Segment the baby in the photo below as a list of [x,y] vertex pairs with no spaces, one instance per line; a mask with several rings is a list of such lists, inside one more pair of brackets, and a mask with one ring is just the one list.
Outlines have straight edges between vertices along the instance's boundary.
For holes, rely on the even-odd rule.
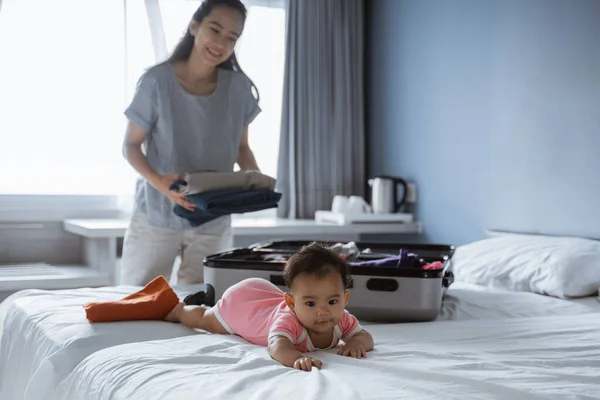
[[254,344],[267,346],[271,357],[286,366],[310,372],[312,366],[321,369],[322,361],[302,354],[320,349],[329,349],[337,346],[340,340],[344,342],[337,354],[362,359],[374,346],[373,338],[345,308],[350,293],[347,289],[349,277],[348,264],[331,250],[313,242],[289,258],[284,270],[284,279],[289,290],[286,294],[269,281],[259,278],[251,278],[240,282],[226,290],[222,297],[212,309],[201,306],[188,306],[181,302],[165,317],[167,321],[176,322],[217,334],[235,334]]

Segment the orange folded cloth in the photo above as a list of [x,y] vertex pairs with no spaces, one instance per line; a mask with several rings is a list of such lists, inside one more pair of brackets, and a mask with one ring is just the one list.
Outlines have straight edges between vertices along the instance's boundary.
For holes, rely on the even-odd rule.
[[120,321],[143,320],[161,320],[179,303],[179,299],[166,280],[163,276],[159,276],[149,283],[141,290],[126,297],[120,300],[111,302],[91,302],[84,305],[87,318],[90,322],[107,322]]

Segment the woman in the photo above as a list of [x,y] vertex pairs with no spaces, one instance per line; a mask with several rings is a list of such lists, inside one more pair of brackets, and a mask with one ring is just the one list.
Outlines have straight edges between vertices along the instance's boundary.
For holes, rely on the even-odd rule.
[[140,78],[135,96],[125,113],[129,121],[123,148],[125,158],[141,176],[136,187],[135,212],[125,235],[120,278],[120,284],[144,285],[160,274],[169,279],[176,255],[181,251],[181,262],[177,282],[187,284],[203,282],[203,259],[208,255],[216,253],[232,246],[231,221],[229,216],[221,217],[193,229],[187,220],[172,213],[175,203],[193,211],[194,205],[178,192],[169,189],[172,183],[181,178],[182,174],[203,171],[231,172],[236,161],[241,169],[259,170],[248,140],[248,126],[260,112],[257,99],[252,95],[253,82],[240,70],[233,49],[242,32],[246,16],[246,7],[238,0],[205,0],[195,13],[185,35],[168,60],[151,68]]

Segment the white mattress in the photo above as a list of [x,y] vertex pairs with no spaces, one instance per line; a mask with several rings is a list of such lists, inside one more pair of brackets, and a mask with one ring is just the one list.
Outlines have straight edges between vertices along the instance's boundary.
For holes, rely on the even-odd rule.
[[65,400],[126,400],[160,400],[198,398],[207,399],[395,399],[404,398],[414,400],[467,399],[600,399],[600,319],[597,314],[535,317],[498,320],[477,320],[369,326],[377,346],[364,360],[338,356],[332,351],[313,353],[324,362],[323,369],[304,372],[284,367],[269,358],[266,348],[250,345],[238,337],[204,334],[162,341],[128,344],[99,351],[81,362],[68,377],[58,385],[54,398]]
[[581,314],[591,312],[600,312],[600,297],[589,297],[574,299],[561,299],[529,292],[519,292],[496,288],[490,288],[472,284],[456,282],[449,289],[443,301],[443,306],[437,320],[461,320],[484,319],[495,319],[551,315],[564,315]]
[[0,307],[0,323],[3,327],[0,349],[0,400],[14,400],[23,399],[29,383],[38,388],[54,385],[53,380],[68,373],[85,357],[100,349],[120,344],[140,341],[172,338],[195,334],[195,331],[180,324],[172,324],[159,321],[138,321],[113,323],[91,324],[86,319],[83,304],[89,301],[109,301],[119,299],[139,289],[131,286],[106,288],[87,288],[55,291],[35,290],[21,291],[6,299]]
[[[36,392],[50,392],[57,383],[64,379],[81,360],[99,350],[122,344],[195,335],[195,331],[181,325],[155,321],[124,322],[101,324],[91,324],[87,322],[82,306],[85,302],[117,300],[139,288],[133,287],[108,288],[55,291],[30,290],[21,292],[13,296],[0,305],[0,326],[5,315],[4,333],[0,350],[0,400],[38,399]],[[600,313],[600,303],[594,298],[575,300],[562,300],[529,293],[512,292],[455,283],[448,292],[438,320],[468,320],[513,318],[531,316],[584,314],[593,311]]]

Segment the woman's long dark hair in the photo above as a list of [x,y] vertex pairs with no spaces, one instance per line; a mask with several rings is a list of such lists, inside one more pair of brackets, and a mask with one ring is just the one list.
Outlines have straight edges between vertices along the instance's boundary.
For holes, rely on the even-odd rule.
[[[192,19],[199,24],[212,12],[215,7],[220,6],[226,6],[237,10],[243,17],[244,23],[247,15],[247,10],[243,3],[239,0],[204,0],[200,6],[193,15]],[[194,47],[195,38],[190,32],[188,27],[185,34],[179,42],[166,62],[188,61]],[[260,98],[258,90],[253,81],[244,73],[239,64],[234,51],[227,60],[217,66],[219,68],[233,71],[237,71],[245,75],[249,80],[252,86],[256,92],[257,100]]]

